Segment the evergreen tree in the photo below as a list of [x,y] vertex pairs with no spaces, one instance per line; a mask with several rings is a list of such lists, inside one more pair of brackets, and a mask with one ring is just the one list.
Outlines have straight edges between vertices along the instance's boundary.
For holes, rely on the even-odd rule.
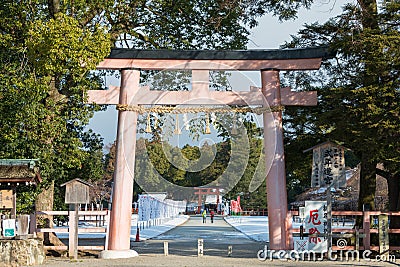
[[[379,9],[377,1],[358,1],[358,5],[346,4],[342,14],[322,25],[315,23],[305,26],[293,40],[282,47],[304,47],[320,45],[329,46],[338,53],[334,60],[324,62],[320,70],[302,74],[292,73],[286,75],[284,83],[300,90],[317,90],[319,95],[318,107],[308,108],[287,108],[285,113],[286,117],[287,146],[300,150],[329,139],[339,141],[346,147],[351,149],[361,162],[360,196],[358,209],[362,210],[364,205],[374,210],[374,205],[377,164],[382,163],[385,169],[379,172],[389,180],[390,210],[398,210],[399,196],[400,131],[399,114],[400,108],[399,73],[400,51],[399,14],[400,6],[397,1],[383,2]],[[304,174],[298,175],[301,169],[291,167],[292,174],[303,177]]]

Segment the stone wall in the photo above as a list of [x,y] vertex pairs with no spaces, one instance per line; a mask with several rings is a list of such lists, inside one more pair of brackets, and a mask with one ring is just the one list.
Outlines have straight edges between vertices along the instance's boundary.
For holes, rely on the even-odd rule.
[[42,264],[45,258],[45,255],[43,245],[43,240],[35,238],[20,240],[0,240],[0,266],[28,266]]

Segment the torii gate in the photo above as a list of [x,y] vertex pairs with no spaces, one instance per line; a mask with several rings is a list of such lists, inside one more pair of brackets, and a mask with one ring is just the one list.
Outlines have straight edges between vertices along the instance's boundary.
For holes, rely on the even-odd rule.
[[198,207],[197,212],[200,214],[202,203],[202,196],[205,195],[205,196],[210,195],[216,195],[216,201],[217,207],[219,203],[220,189],[219,187],[194,187],[193,189],[195,190],[194,194],[197,195],[198,195]]
[[[293,92],[288,88],[280,88],[279,70],[314,70],[319,69],[322,59],[333,56],[326,48],[317,48],[278,50],[211,51],[201,50],[184,51],[170,50],[151,50],[113,49],[108,57],[98,65],[96,69],[106,69],[119,70],[121,74],[121,87],[112,87],[108,90],[94,90],[88,92],[90,102],[94,102],[98,104],[129,105],[180,105],[191,99],[201,99],[196,104],[216,104],[204,100],[209,99],[225,105],[253,105],[272,106],[301,105],[317,105],[317,92]],[[110,217],[108,251],[102,256],[109,258],[121,258],[134,256],[136,252],[130,250],[131,210],[131,204],[133,189],[136,136],[137,112],[121,109],[118,114],[117,147],[116,163],[114,177],[113,205]],[[267,119],[267,113],[263,113],[265,155],[273,157],[272,166],[267,176],[267,191],[268,213],[275,216],[269,220],[269,234],[270,250],[291,249],[289,231],[291,224],[288,216],[282,121],[282,110],[272,112],[274,120]],[[262,88],[254,88],[246,92],[231,92],[209,91],[209,70],[229,70],[250,71],[259,70],[261,74]],[[139,87],[140,70],[192,70],[192,91],[151,91],[146,87]]]

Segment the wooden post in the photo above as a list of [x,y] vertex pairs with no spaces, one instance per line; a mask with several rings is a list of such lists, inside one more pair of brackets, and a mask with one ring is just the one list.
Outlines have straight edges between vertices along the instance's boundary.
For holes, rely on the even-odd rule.
[[379,248],[379,253],[382,257],[383,254],[387,260],[389,257],[389,234],[388,229],[389,231],[388,215],[382,214],[378,216],[378,220]]
[[106,230],[105,244],[104,248],[105,246],[105,250],[108,250],[109,236],[109,226],[108,228],[110,221],[110,210],[108,210],[107,213],[105,220],[107,225]]
[[34,234],[35,236],[36,232],[36,228],[37,224],[36,217],[36,213],[34,210],[34,213],[30,215],[29,230],[29,234]]
[[202,213],[201,212],[202,200],[202,193],[201,189],[199,189],[199,193],[198,204],[198,214]]
[[70,204],[69,207],[69,257],[72,258],[72,257],[76,260],[78,256],[78,252],[77,248],[78,244],[78,204]]
[[363,240],[364,250],[369,250],[370,248],[370,215],[369,211],[364,211],[363,214],[363,228],[365,236],[364,236]]
[[198,239],[198,257],[202,257],[204,254],[204,244],[203,239]]
[[16,186],[14,183],[12,186],[12,201],[13,203],[10,215],[11,215],[11,218],[16,219],[16,198],[17,200],[16,195]]
[[169,254],[168,241],[164,241],[164,256],[168,256]]
[[355,230],[355,240],[356,238],[355,243],[355,250],[358,251],[359,251],[359,241],[360,235],[358,227],[356,225]]
[[291,250],[295,249],[294,248],[293,230],[292,225],[293,217],[291,212],[288,212],[287,215],[286,223],[286,227],[288,232],[287,234],[288,234],[289,247],[287,247]]
[[328,252],[331,247],[332,249],[332,201],[331,192],[332,184],[330,184],[327,188],[327,193],[326,191],[327,199],[327,240],[327,246]]

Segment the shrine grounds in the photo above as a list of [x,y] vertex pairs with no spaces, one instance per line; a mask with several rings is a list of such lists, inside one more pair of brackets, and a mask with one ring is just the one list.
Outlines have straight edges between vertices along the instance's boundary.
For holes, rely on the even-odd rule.
[[[354,254],[338,254],[338,252],[331,254],[331,258],[322,259],[320,255],[304,254],[304,260],[295,259],[296,255],[291,254],[292,258],[277,250],[276,257],[270,258],[268,253],[264,254],[266,243],[264,239],[265,229],[256,224],[252,228],[246,220],[231,220],[229,225],[221,218],[217,218],[213,224],[209,223],[201,224],[201,218],[192,217],[187,222],[152,238],[138,242],[131,242],[131,248],[139,252],[139,257],[124,259],[101,259],[97,258],[99,252],[81,252],[76,261],[61,257],[47,257],[42,266],[48,267],[67,266],[82,266],[86,267],[97,266],[186,266],[195,267],[216,266],[220,267],[237,266],[250,266],[254,267],[261,266],[397,266],[400,262],[400,258],[395,262],[385,262],[371,254],[368,258],[364,258],[361,252],[358,260]],[[199,237],[204,239],[204,256],[197,256],[197,241]],[[166,239],[169,243],[169,256],[164,256],[163,244]],[[238,231],[236,227],[232,227],[235,223],[245,227]],[[229,245],[233,247],[231,256],[228,249]],[[259,218],[255,218],[260,222],[263,221]]]

